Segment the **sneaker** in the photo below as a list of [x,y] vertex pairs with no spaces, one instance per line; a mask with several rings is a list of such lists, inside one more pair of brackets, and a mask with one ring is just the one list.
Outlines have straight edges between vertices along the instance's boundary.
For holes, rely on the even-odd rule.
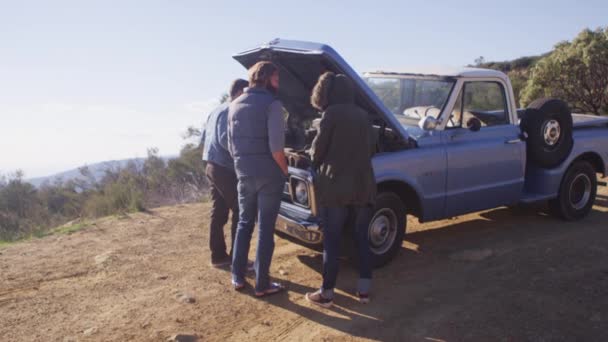
[[216,260],[212,260],[211,262],[211,266],[217,268],[222,268],[226,267],[231,264],[231,259],[227,256]]
[[369,293],[363,293],[357,292],[356,294],[359,299],[359,302],[363,304],[368,304],[370,301]]
[[326,298],[322,296],[321,290],[317,290],[316,292],[308,293],[306,293],[305,297],[307,301],[318,306],[320,306],[324,308],[330,308],[333,304],[333,299],[331,298]]

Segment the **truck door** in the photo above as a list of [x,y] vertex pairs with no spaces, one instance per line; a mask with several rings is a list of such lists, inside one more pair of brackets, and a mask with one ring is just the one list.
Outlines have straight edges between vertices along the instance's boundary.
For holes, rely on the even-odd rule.
[[446,217],[517,203],[523,190],[524,179],[523,150],[526,146],[519,138],[520,131],[518,125],[511,124],[505,89],[502,83],[491,81],[474,81],[464,83],[451,115],[442,136],[447,155]]

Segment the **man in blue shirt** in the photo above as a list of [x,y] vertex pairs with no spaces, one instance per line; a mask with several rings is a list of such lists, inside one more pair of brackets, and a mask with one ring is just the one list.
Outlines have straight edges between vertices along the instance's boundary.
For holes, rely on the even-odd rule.
[[[230,100],[222,104],[209,115],[202,134],[201,142],[204,146],[203,153],[203,159],[206,163],[206,175],[209,181],[212,206],[209,239],[209,245],[211,252],[211,265],[215,267],[228,266],[231,262],[235,237],[239,216],[237,181],[233,160],[228,150],[227,121],[229,103],[241,95],[248,84],[247,80],[237,79],[232,84],[229,91]],[[232,211],[231,240],[230,254],[226,254],[226,247],[223,229],[228,220],[229,211]]]

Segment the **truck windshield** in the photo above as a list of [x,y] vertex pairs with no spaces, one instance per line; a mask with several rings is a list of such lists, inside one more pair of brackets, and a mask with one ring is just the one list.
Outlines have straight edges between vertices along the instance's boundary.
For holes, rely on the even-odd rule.
[[453,80],[444,79],[410,78],[370,77],[365,79],[368,85],[399,121],[402,125],[417,125],[420,119],[429,116],[438,117],[448,98],[454,84]]

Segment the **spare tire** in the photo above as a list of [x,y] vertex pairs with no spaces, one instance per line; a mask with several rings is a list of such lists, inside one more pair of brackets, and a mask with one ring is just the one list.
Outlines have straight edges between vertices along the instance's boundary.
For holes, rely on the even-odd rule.
[[522,117],[520,127],[527,135],[527,148],[528,162],[544,168],[552,168],[562,163],[569,155],[573,145],[572,131],[573,129],[573,122],[570,109],[566,103],[558,99],[546,98],[536,100],[529,105]]

